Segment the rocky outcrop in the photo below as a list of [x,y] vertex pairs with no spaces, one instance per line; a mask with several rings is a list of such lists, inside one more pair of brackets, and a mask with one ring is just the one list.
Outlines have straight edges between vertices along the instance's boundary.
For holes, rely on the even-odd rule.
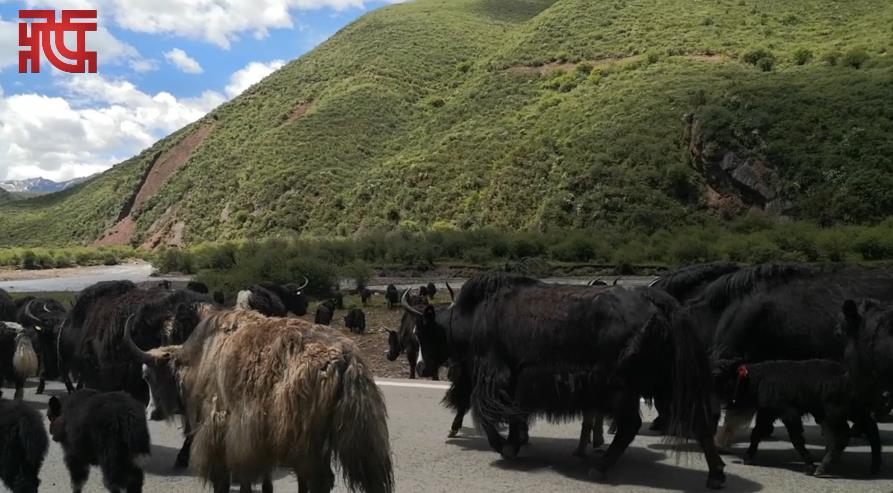
[[781,215],[791,206],[783,197],[781,180],[773,167],[767,160],[748,152],[745,146],[714,141],[706,137],[696,114],[690,114],[685,116],[686,128],[686,138],[692,157],[692,165],[703,177],[707,185],[704,198],[706,204],[725,213],[740,213],[752,208],[757,208]]

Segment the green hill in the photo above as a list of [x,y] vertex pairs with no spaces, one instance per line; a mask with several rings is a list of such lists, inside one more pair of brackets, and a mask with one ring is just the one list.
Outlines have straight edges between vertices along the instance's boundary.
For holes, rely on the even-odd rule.
[[382,228],[472,227],[483,226],[517,229],[544,227],[591,228],[607,223],[644,231],[697,222],[708,215],[735,216],[753,208],[824,224],[873,222],[893,212],[893,13],[888,0],[553,0],[418,0],[370,12],[315,49],[203,118],[98,177],[64,192],[0,206],[0,244],[128,243],[148,246],[274,235],[346,235]]

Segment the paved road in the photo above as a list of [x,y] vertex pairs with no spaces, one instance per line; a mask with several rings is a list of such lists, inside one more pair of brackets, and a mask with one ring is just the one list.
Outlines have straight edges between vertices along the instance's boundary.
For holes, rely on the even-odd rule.
[[[570,455],[578,434],[578,423],[563,425],[536,424],[531,431],[531,445],[525,448],[517,461],[506,462],[488,448],[486,441],[469,428],[464,429],[461,438],[445,439],[452,416],[438,404],[443,395],[442,386],[435,382],[381,381],[389,409],[391,441],[395,457],[397,492],[445,492],[521,492],[684,491],[703,491],[706,467],[698,454],[683,455],[678,460],[657,437],[643,436],[638,438],[605,483],[593,483],[587,479],[587,463]],[[847,451],[839,470],[846,478],[821,479],[802,476],[796,455],[786,441],[766,442],[758,457],[766,463],[762,466],[743,466],[736,455],[727,455],[727,492],[869,492],[890,493],[893,489],[893,453],[886,453],[881,478],[865,479],[860,475],[868,468],[868,449],[860,440]],[[151,423],[153,455],[147,467],[146,493],[209,492],[196,478],[170,469],[181,440],[177,427],[162,423]],[[58,444],[53,443],[42,473],[42,492],[70,491]],[[297,492],[296,480],[284,472],[277,476],[276,492]],[[85,492],[102,492],[99,471],[94,468]],[[807,440],[817,450],[821,440],[815,426],[807,426]],[[32,386],[25,396],[43,411],[48,397],[34,395]],[[893,425],[882,425],[882,436],[888,446],[893,445]],[[60,385],[50,384],[50,394],[62,393]],[[644,409],[645,419],[650,419],[649,411]],[[346,491],[339,483],[335,491]],[[739,454],[743,445],[739,444],[736,449]]]
[[[123,265],[87,267],[76,269],[65,269],[66,275],[59,277],[49,277],[35,279],[0,281],[0,288],[12,292],[71,292],[80,291],[89,286],[101,281],[124,280],[129,280],[135,283],[139,283],[152,280],[159,281],[163,278],[151,277],[154,268],[148,263],[132,263]],[[188,278],[169,277],[173,281],[186,281]],[[36,273],[42,277],[44,272]],[[76,272],[72,276],[71,271]]]

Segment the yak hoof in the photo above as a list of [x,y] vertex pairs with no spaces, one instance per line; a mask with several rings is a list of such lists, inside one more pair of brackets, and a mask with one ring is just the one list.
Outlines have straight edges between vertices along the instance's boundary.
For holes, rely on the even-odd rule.
[[176,459],[174,465],[174,469],[184,469],[189,467],[189,457],[184,454],[179,454]]
[[519,445],[511,443],[504,444],[500,453],[506,459],[515,459],[518,454],[520,449]]
[[448,434],[448,438],[455,438],[458,434],[459,430],[457,429],[451,429]]
[[746,465],[754,465],[756,461],[754,455],[745,454],[743,458],[742,459],[742,463]]
[[719,476],[710,475],[707,480],[706,487],[709,489],[717,490],[723,488],[725,483],[725,475],[721,472]]
[[596,482],[602,482],[606,480],[607,476],[606,471],[599,467],[593,467],[589,469],[588,474],[589,479]]
[[804,473],[807,475],[811,476],[815,475],[817,469],[815,464],[806,464],[804,468]]
[[815,477],[823,477],[827,476],[826,470],[823,464],[820,464],[815,470],[813,474],[811,474]]

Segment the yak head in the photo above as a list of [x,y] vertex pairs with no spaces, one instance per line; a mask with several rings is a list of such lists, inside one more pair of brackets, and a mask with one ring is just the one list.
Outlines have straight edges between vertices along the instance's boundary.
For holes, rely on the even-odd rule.
[[142,375],[149,388],[150,393],[155,406],[151,418],[158,421],[173,419],[177,414],[183,414],[184,409],[179,380],[178,363],[178,357],[181,351],[181,346],[170,346],[154,349],[148,352],[142,350],[133,341],[131,332],[132,328],[131,320],[126,324],[123,345],[123,350],[130,353],[131,357],[142,364]]
[[299,316],[303,316],[307,314],[309,303],[309,298],[305,292],[305,290],[309,283],[309,279],[305,278],[303,283],[299,285],[295,283],[286,284],[282,286],[285,292],[283,302],[286,306],[287,310]]
[[893,390],[893,319],[893,307],[886,306],[875,300],[848,300],[843,303],[840,330],[847,337],[846,360],[850,372],[861,375],[862,377],[879,379],[876,383],[883,385],[887,390]]
[[409,290],[405,291],[401,300],[402,305],[411,318],[412,327],[412,334],[419,343],[419,358],[417,362],[416,371],[423,377],[436,377],[440,367],[446,363],[449,357],[449,344],[446,329],[437,322],[437,313],[434,307],[426,304],[422,310],[409,304],[407,300]]

